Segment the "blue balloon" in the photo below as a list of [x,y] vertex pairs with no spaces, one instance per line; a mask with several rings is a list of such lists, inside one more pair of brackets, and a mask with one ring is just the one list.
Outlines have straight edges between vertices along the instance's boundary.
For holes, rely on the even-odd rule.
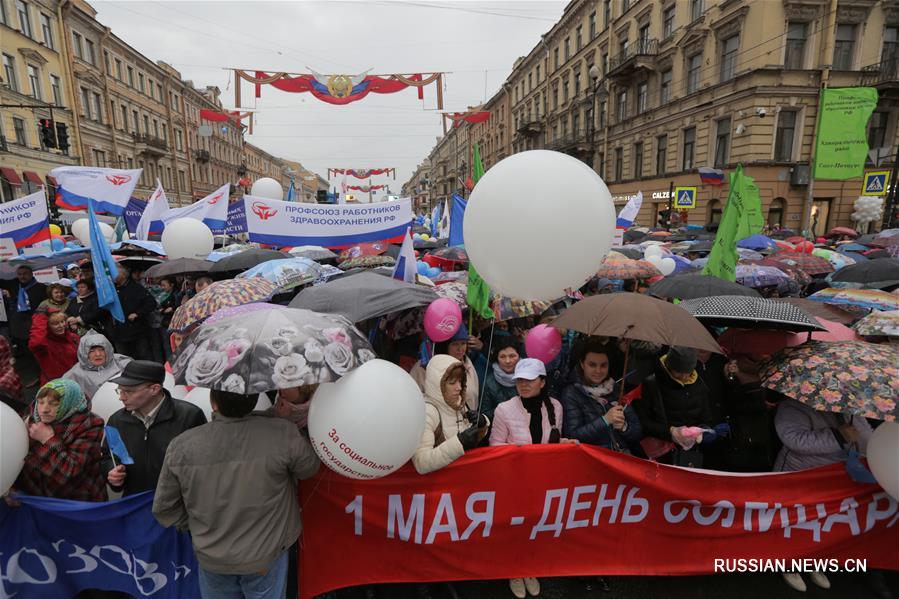
[[421,234],[417,233],[416,233],[414,234],[413,235],[413,240],[420,240],[421,238]]
[[429,265],[426,263],[422,261],[418,261],[417,264],[417,273],[424,276],[427,275],[429,269]]
[[66,243],[62,239],[58,238],[53,238],[55,239],[51,239],[51,247],[54,251],[58,251],[64,249]]
[[437,276],[442,273],[442,270],[438,267],[430,267],[427,271],[427,275],[429,278],[433,278]]
[[74,241],[70,241],[65,244],[66,249],[67,248],[73,249],[77,248],[81,248],[82,247],[78,242]]

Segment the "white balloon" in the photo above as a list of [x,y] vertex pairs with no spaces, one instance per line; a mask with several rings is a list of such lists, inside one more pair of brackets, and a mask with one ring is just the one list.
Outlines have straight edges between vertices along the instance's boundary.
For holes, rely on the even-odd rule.
[[91,399],[90,406],[92,412],[105,421],[107,421],[112,414],[113,414],[124,407],[117,393],[118,383],[107,382],[100,386]]
[[4,403],[0,403],[0,495],[4,495],[14,483],[22,469],[29,447],[29,436],[25,422],[13,409]]
[[[515,154],[494,165],[477,184],[468,202],[463,227],[466,250],[476,270],[494,290],[508,297],[539,300],[552,300],[564,295],[566,288],[577,289],[597,271],[611,246],[616,218],[616,212],[607,186],[593,170],[572,156],[545,150],[534,150]],[[502,238],[501,230],[514,231],[515,240]]]
[[283,198],[283,189],[280,182],[272,178],[261,178],[252,185],[250,195],[258,197],[281,201]]
[[214,243],[213,235],[209,227],[202,222],[192,218],[179,218],[167,224],[161,236],[162,245],[169,259],[188,258],[205,259],[212,250]]
[[899,500],[899,422],[883,422],[874,432],[867,445],[866,455],[870,469],[878,483],[894,499]]
[[648,260],[654,256],[661,257],[663,254],[661,247],[657,245],[649,245],[644,252],[644,258]]
[[424,429],[425,405],[420,389],[407,372],[395,364],[379,359],[374,359],[358,367],[336,382],[320,385],[312,398],[308,420],[309,435],[313,446],[324,464],[339,474],[356,479],[372,479],[384,476],[398,469],[410,459],[418,446]]
[[660,255],[652,255],[645,258],[646,261],[652,264],[661,270],[661,266],[662,258]]
[[166,371],[163,387],[170,392],[171,397],[175,399],[184,399],[188,392],[188,390],[185,386],[176,384],[172,373]]
[[89,220],[86,218],[81,218],[74,221],[71,226],[72,235],[84,245],[89,241]]
[[658,267],[664,276],[668,276],[674,272],[676,268],[676,263],[674,259],[667,257],[660,259]]

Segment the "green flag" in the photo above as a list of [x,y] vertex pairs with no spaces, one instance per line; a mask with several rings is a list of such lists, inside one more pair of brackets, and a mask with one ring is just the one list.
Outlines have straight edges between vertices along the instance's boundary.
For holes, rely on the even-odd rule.
[[[473,264],[470,263],[468,274],[467,302],[470,309],[470,314],[477,314],[483,318],[488,319],[493,317],[493,312],[490,306],[490,290],[489,286],[478,274]],[[473,166],[473,182],[476,184],[484,174],[484,167],[480,156],[478,144],[476,142],[473,146],[472,162]]]
[[761,231],[764,224],[759,190],[752,178],[743,174],[743,167],[741,163],[730,175],[730,188],[728,197],[713,246],[703,273],[733,282],[736,280],[735,270],[738,259],[737,242]]
[[815,160],[813,172],[814,179],[825,180],[847,180],[863,176],[865,163],[868,155],[867,126],[870,117],[878,103],[878,93],[875,88],[856,87],[823,89],[819,106],[818,129],[816,137]]

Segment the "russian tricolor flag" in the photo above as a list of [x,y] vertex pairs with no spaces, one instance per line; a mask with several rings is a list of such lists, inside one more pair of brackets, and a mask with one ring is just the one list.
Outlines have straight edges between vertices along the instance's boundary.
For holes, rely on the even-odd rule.
[[13,239],[17,248],[27,247],[42,241],[49,240],[51,238],[45,192],[41,190],[17,200],[0,204],[0,237]]
[[700,167],[698,170],[702,184],[717,186],[723,185],[725,181],[725,174],[723,170],[707,167]]
[[58,181],[56,204],[64,209],[75,210],[85,210],[92,199],[96,210],[117,216],[122,216],[141,175],[143,169],[132,169],[128,170],[90,167],[73,167],[56,167],[49,174]]

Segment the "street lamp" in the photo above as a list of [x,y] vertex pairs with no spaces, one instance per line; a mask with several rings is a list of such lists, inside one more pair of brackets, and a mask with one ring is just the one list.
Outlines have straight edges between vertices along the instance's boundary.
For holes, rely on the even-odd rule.
[[592,83],[591,90],[590,123],[589,122],[590,130],[589,138],[590,140],[590,165],[595,171],[595,149],[596,143],[595,139],[596,125],[596,118],[595,114],[596,108],[596,99],[600,83],[601,71],[595,64],[590,66],[588,73]]

